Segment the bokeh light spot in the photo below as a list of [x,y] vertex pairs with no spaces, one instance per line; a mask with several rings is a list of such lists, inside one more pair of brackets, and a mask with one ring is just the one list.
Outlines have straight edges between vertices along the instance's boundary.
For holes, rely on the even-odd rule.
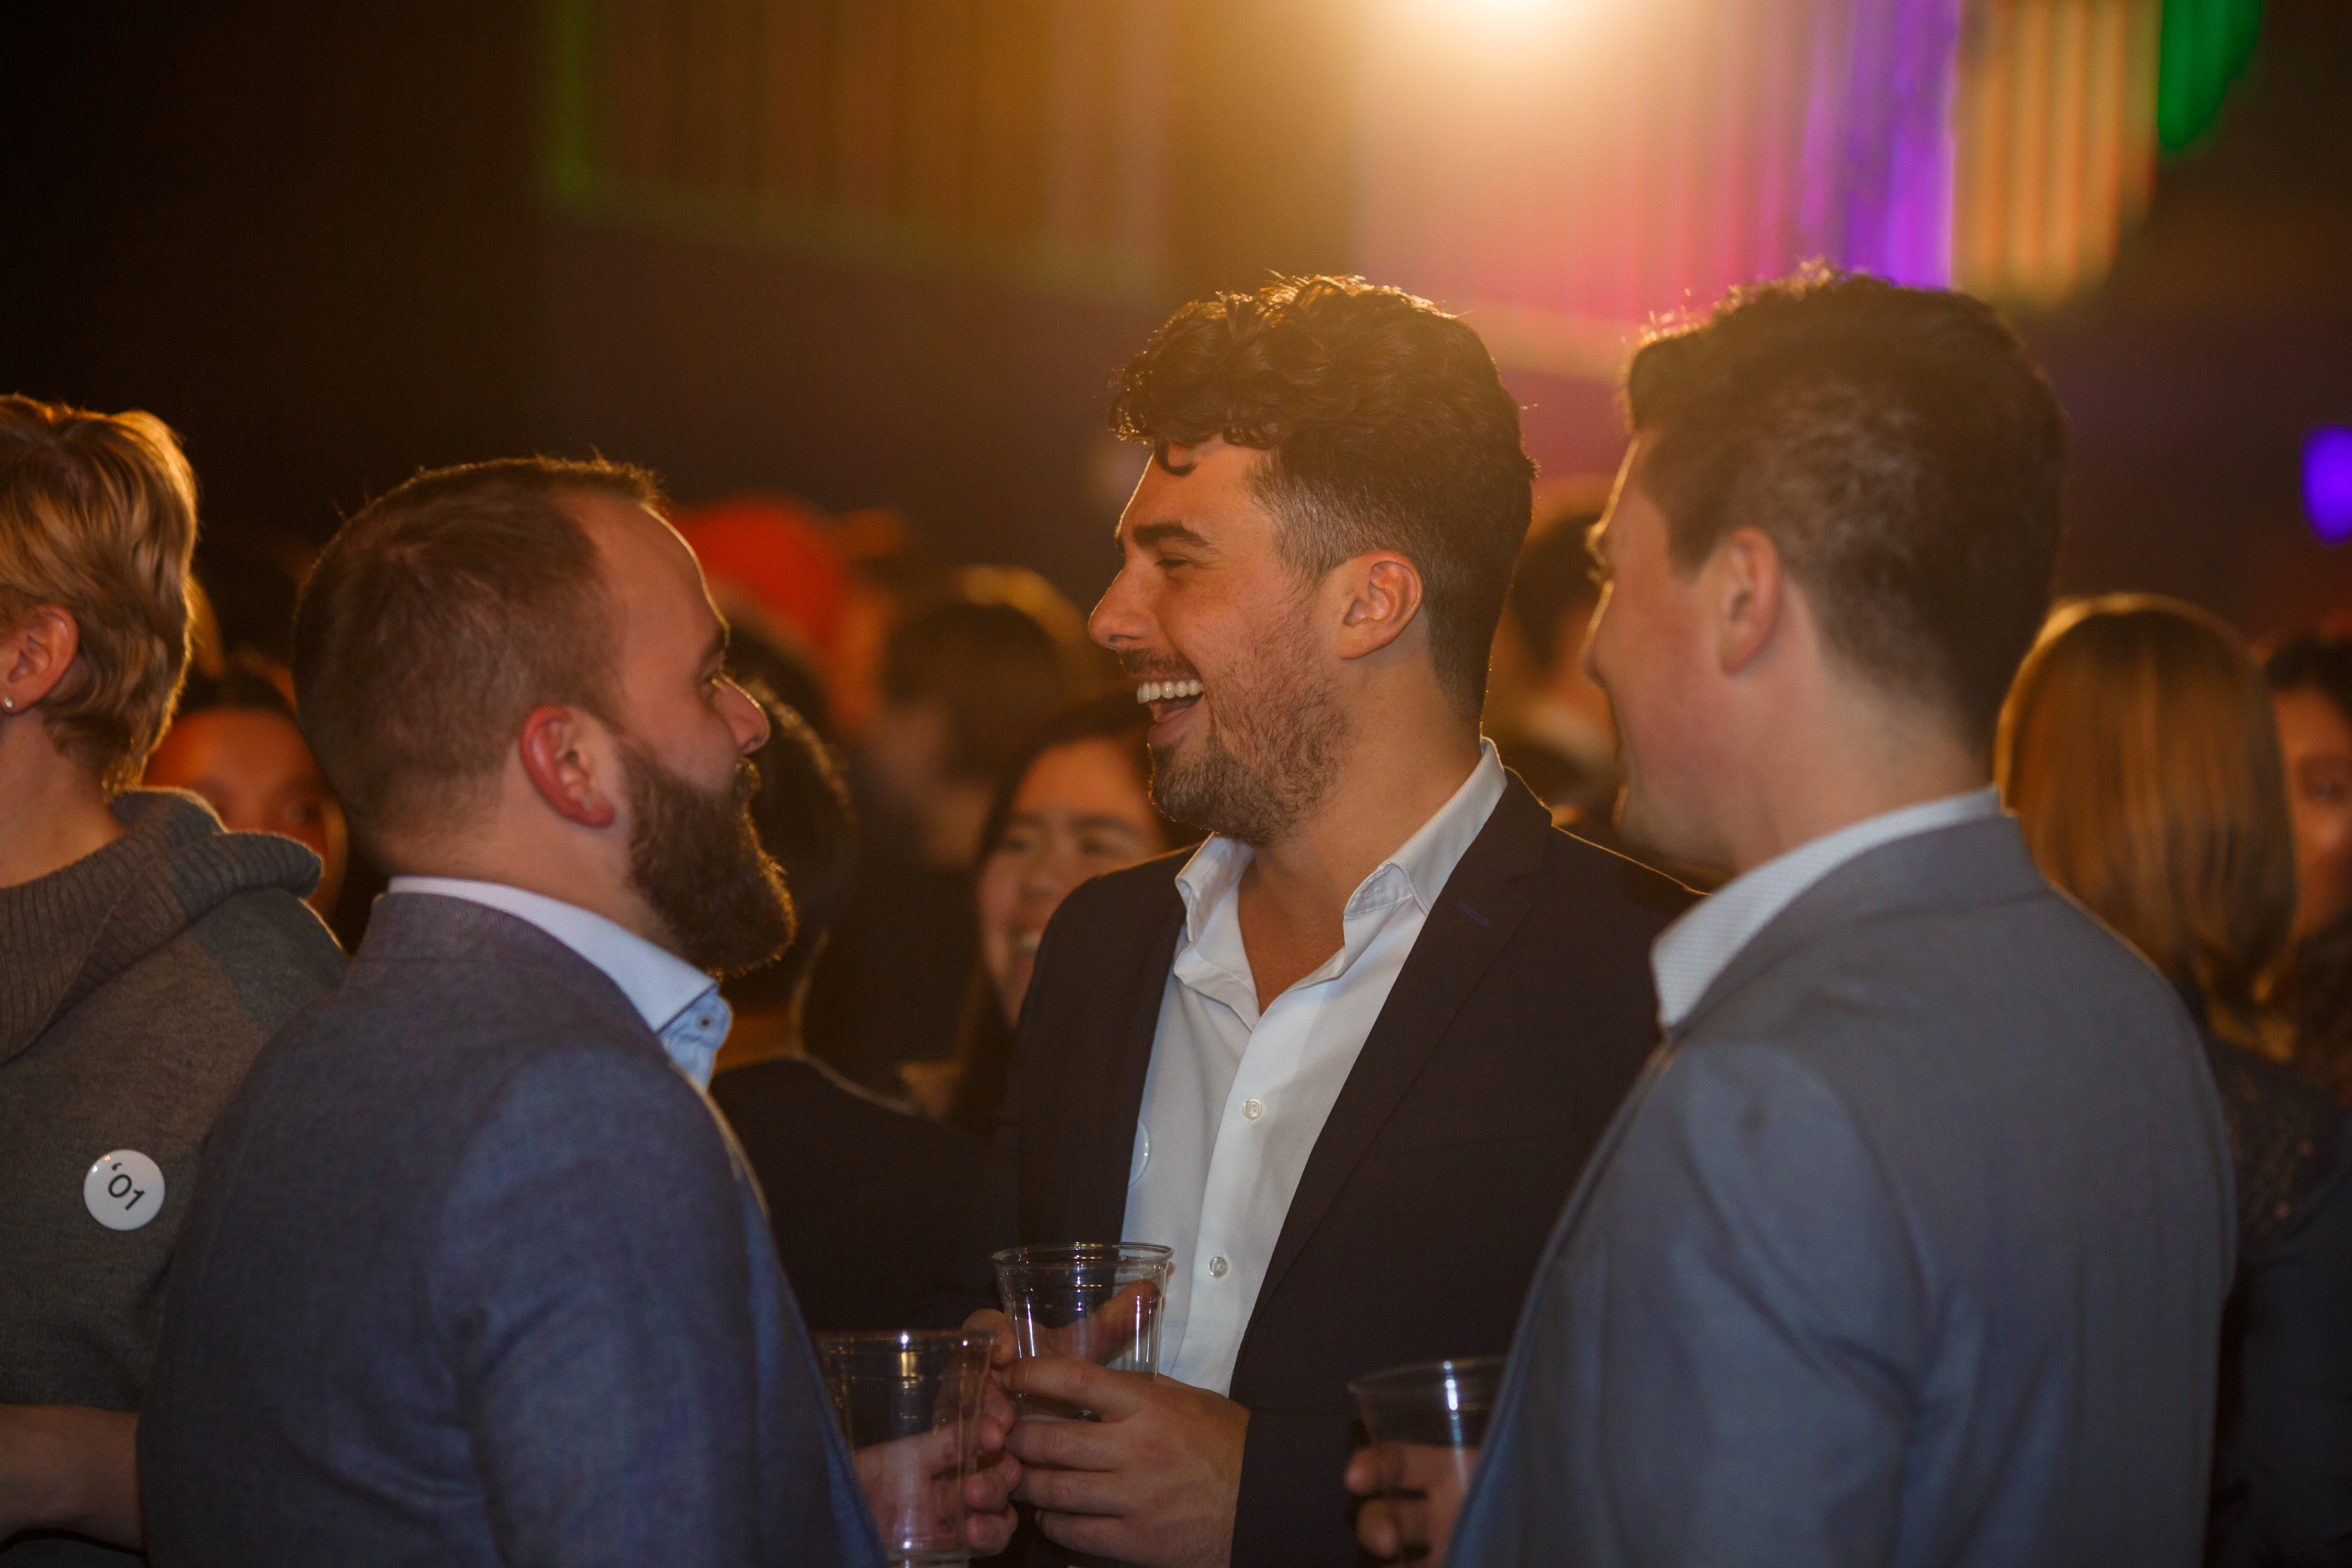
[[2304,496],[2307,516],[2315,535],[2332,546],[2352,539],[2352,426],[2324,426],[2311,431],[2305,441],[2304,456]]

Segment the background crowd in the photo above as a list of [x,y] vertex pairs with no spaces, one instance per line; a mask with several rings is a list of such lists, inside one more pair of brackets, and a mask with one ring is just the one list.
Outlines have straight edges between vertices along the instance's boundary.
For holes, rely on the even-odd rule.
[[[810,781],[793,795],[773,785],[761,811],[780,836],[771,847],[798,866],[810,906],[830,912],[774,972],[730,983],[776,1033],[740,1031],[720,1065],[804,1052],[851,1085],[925,1120],[985,1131],[1039,934],[1063,895],[1080,880],[1198,841],[1198,832],[1160,816],[1148,795],[1147,714],[1084,629],[1084,614],[1033,572],[1015,564],[945,567],[926,561],[885,513],[831,519],[797,501],[764,498],[674,511],[731,625],[730,668],[790,722],[766,778]],[[2294,906],[2275,945],[2232,960],[2229,1037],[2340,1098],[2352,1090],[2352,639],[2329,627],[2272,633],[2241,656],[2265,683],[2285,818],[2228,826],[2231,870],[2246,833]],[[1609,820],[1617,790],[1607,700],[1581,669],[1581,647],[1598,594],[1586,545],[1607,481],[1574,477],[1545,485],[1494,645],[1484,729],[1563,826],[1623,848]],[[188,680],[169,726],[144,763],[144,784],[196,792],[232,830],[278,833],[311,847],[325,868],[310,899],[347,950],[356,946],[384,876],[351,848],[341,813],[294,723],[289,670],[250,645],[228,649],[200,598]],[[2155,689],[2137,737],[2178,752],[2183,704],[2169,683]],[[2194,618],[2247,649],[2243,636],[2173,600],[2149,611]],[[2235,804],[2206,806],[2252,815],[2268,785],[2251,784]],[[1705,886],[1708,868],[1675,866],[1686,884]]]
[[[1033,572],[930,563],[881,516],[832,518],[782,499],[671,507],[648,477],[611,464],[517,462],[425,476],[348,526],[312,570],[289,666],[229,644],[192,576],[195,481],[167,428],[18,397],[0,403],[0,1524],[10,1561],[101,1561],[142,1538],[181,1561],[299,1552],[302,1511],[270,1489],[268,1454],[332,1456],[339,1419],[363,1425],[440,1398],[452,1346],[474,1456],[443,1466],[515,1467],[492,1518],[517,1541],[584,1505],[530,1475],[547,1386],[510,1369],[551,1353],[595,1359],[604,1316],[643,1311],[647,1279],[732,1282],[647,1326],[687,1345],[748,1333],[760,1346],[759,1464],[831,1479],[780,1503],[721,1442],[733,1390],[677,1361],[695,1437],[611,1418],[583,1373],[572,1464],[703,1478],[710,1494],[609,1531],[647,1551],[747,1520],[756,1547],[857,1556],[854,1482],[829,1425],[795,1426],[799,1335],[835,1329],[955,1327],[992,1306],[989,1252],[1035,1233],[1223,1224],[1170,1129],[1223,1104],[1161,1075],[1171,1040],[1234,1020],[1226,1073],[1283,1031],[1358,1031],[1369,1086],[1399,1048],[1437,1064],[1386,1088],[1356,1088],[1345,1067],[1285,1176],[1323,1230],[1276,1308],[1217,1329],[1209,1305],[1159,1384],[1214,1404],[1164,1416],[1210,1429],[1238,1409],[1252,1438],[1222,1526],[1235,1563],[1329,1551],[1323,1523],[1269,1522],[1267,1498],[1337,1491],[1347,1434],[1283,1389],[1328,1352],[1362,1355],[1317,1307],[1366,1282],[1349,1250],[1380,1240],[1420,1263],[1466,1246],[1442,1279],[1391,1282],[1387,1316],[1412,1333],[1501,1340],[1523,1294],[1526,1265],[1618,1100],[1637,1082],[1654,1004],[1676,1043],[1704,984],[1680,996],[1665,965],[1761,896],[1750,879],[1667,928],[1723,878],[1777,857],[1712,838],[1646,795],[1595,679],[1627,681],[1641,625],[1596,637],[1602,583],[1640,584],[1622,486],[1605,515],[1593,481],[1558,483],[1496,536],[1525,540],[1463,656],[1353,657],[1385,685],[1334,695],[1307,657],[1241,636],[1241,652],[1297,682],[1254,689],[1202,654],[1240,763],[1224,774],[1155,773],[1153,722],[1181,726],[1199,688],[1159,680],[1150,654],[1188,562],[1146,556],[1168,541],[1216,557],[1202,494],[1242,494],[1248,448],[1192,429],[1171,399],[1227,395],[1184,334],[1298,334],[1394,379],[1348,384],[1352,415],[1391,395],[1419,410],[1412,371],[1379,358],[1393,331],[1466,353],[1445,391],[1478,426],[1450,446],[1503,497],[1526,496],[1515,413],[1459,321],[1361,283],[1306,279],[1181,313],[1129,371],[1117,417],[1157,443],[1126,530],[1121,583],[1087,618]],[[2261,647],[2174,599],[2114,595],[2063,604],[2007,562],[1976,573],[2032,650],[1979,669],[2000,805],[2043,875],[2147,962],[2196,1028],[2197,1091],[2178,1105],[2133,1078],[2091,1085],[2122,1162],[2095,1174],[2177,1182],[2196,1104],[2219,1100],[2235,1211],[2216,1375],[2183,1394],[2211,1417],[2208,1560],[2334,1562],[2352,1551],[2352,642],[2324,630]],[[1915,331],[2016,401],[2054,552],[2055,406],[1990,317],[1958,300],[1821,276],[1725,305],[1720,383],[1791,374],[1840,333]],[[1261,945],[1225,961],[1214,943],[1251,847],[1272,866],[1298,813],[1425,820],[1349,901],[1336,953],[1309,941],[1285,979]],[[305,1176],[307,1161],[446,1191],[451,1253],[415,1302],[396,1262],[416,1217],[386,1188],[345,1199]],[[1523,1485],[1525,1448],[1504,1449],[1470,1549],[1481,1561],[1558,1504]],[[1421,579],[1376,550],[1346,635],[1396,639]],[[653,1032],[651,1054],[575,1079],[517,1041]],[[2136,1268],[2190,1296],[2200,1262],[2187,1208],[2159,1212]],[[2068,1028],[2158,1016],[2090,951]],[[507,914],[592,959],[639,1013],[601,1015],[552,984],[557,951]],[[1381,1137],[1454,1163],[1367,1167],[1339,1191],[1307,1149]],[[642,1170],[532,1169],[551,1135],[597,1128],[591,1165],[671,1169],[672,1139],[706,1141],[673,1183]],[[1248,796],[1250,765],[1294,784],[1318,750],[1357,737],[1324,795]],[[270,1343],[308,1347],[323,1410],[286,1396],[252,1359]],[[757,1188],[732,1182],[668,1066],[708,1089]],[[974,1481],[974,1545],[1002,1547],[1018,1466]],[[1948,848],[2000,815],[1965,791],[1920,806]],[[1636,427],[1712,429],[1636,367]],[[667,954],[565,925],[580,910],[636,910]],[[1413,486],[1425,429],[1372,468],[1359,449],[1329,471]],[[488,961],[510,984],[445,996],[406,977]],[[1035,996],[1041,940],[1082,885],[1087,903]],[[1140,1097],[1163,1144],[1129,1156],[1120,1094]],[[429,1509],[383,1503],[375,1528],[435,1541]],[[1453,944],[1458,973],[1399,973],[1416,942]],[[1021,1496],[1055,1517],[1076,1494],[1037,1470]],[[1422,933],[1434,879],[1470,925]],[[86,1150],[141,1100],[141,1145]],[[2036,1380],[1987,1352],[1981,1394]],[[1447,1121],[1483,1103],[1490,1131],[1475,1152]],[[1593,1231],[1647,1213],[1603,1187]],[[518,742],[446,704],[523,715]],[[382,1274],[359,1319],[337,1324],[352,1282]],[[698,1250],[692,1205],[708,1198],[719,1253]],[[1216,1009],[1218,962],[1257,981]],[[1965,738],[1944,745],[1963,784],[1983,761]],[[443,1319],[440,1298],[478,1296],[488,1316]]]

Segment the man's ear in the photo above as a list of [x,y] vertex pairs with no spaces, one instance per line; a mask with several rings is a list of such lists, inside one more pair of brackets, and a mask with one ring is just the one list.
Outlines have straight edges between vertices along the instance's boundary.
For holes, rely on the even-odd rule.
[[594,744],[590,731],[602,740],[602,728],[576,708],[549,705],[533,710],[524,720],[520,737],[520,754],[524,770],[541,798],[561,816],[587,827],[601,828],[611,826],[618,815],[610,793],[616,781],[609,773],[610,748]]
[[1709,578],[1720,668],[1728,676],[1741,672],[1769,647],[1780,628],[1786,604],[1787,580],[1777,548],[1769,536],[1753,527],[1732,530],[1718,544],[1703,569]]
[[1381,552],[1351,559],[1335,570],[1333,581],[1344,593],[1339,656],[1350,659],[1367,657],[1391,646],[1415,621],[1424,595],[1421,574],[1410,559],[1394,552]]
[[46,605],[36,606],[0,636],[0,694],[10,700],[10,711],[23,712],[47,696],[70,669],[79,649],[79,626],[72,615],[61,606]]

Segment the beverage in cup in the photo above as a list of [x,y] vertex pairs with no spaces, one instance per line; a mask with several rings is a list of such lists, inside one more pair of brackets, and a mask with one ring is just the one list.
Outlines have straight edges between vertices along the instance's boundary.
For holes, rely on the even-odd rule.
[[940,1568],[970,1561],[965,1531],[964,1482],[972,1474],[991,1340],[984,1334],[951,1331],[824,1334],[814,1339],[817,1356],[860,1482],[889,1562],[897,1568]]
[[1403,1562],[1442,1555],[1465,1494],[1504,1374],[1505,1357],[1485,1357],[1442,1361],[1392,1368],[1355,1379],[1349,1385],[1388,1483],[1381,1492],[1394,1512],[1401,1539],[1408,1544]]
[[[1052,1244],[1014,1247],[992,1254],[1001,1299],[1021,1357],[1056,1355],[1091,1362],[1113,1370],[1156,1373],[1164,1300],[1172,1251],[1166,1246],[1122,1242]],[[1018,1403],[1024,1419],[1093,1419],[1092,1414],[1057,1400],[1024,1394]]]

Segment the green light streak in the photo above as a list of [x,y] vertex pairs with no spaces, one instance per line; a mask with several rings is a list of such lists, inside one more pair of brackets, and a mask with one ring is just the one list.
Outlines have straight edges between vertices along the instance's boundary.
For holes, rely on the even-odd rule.
[[2230,89],[2245,68],[2260,32],[2261,0],[2163,0],[2158,94],[2158,131],[2160,146],[2168,153],[2184,152],[2204,136],[2213,124]]

